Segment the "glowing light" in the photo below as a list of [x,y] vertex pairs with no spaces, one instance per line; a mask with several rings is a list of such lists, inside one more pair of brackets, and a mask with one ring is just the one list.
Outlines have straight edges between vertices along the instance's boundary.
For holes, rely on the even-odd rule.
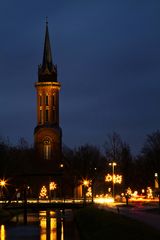
[[57,238],[56,230],[57,226],[57,222],[56,218],[50,218],[50,239],[56,240]]
[[[153,193],[151,187],[147,187],[146,194],[146,196],[144,195],[145,191],[145,189],[142,189],[141,191],[141,195],[140,193],[139,195],[137,190],[132,191],[130,187],[129,187],[126,192],[126,194],[130,197],[130,201],[141,201],[146,202],[153,201]],[[157,200],[155,199],[154,199],[155,201]]]
[[133,197],[137,197],[138,195],[138,191],[134,191],[132,195]]
[[127,190],[127,194],[132,195],[132,191],[130,187],[128,187]]
[[109,174],[108,173],[105,177],[105,181],[108,182],[114,181],[112,182],[120,184],[122,183],[122,175],[116,175],[114,174],[113,176]]
[[111,166],[116,166],[118,164],[114,162],[113,162],[108,164]]
[[93,196],[92,195],[92,190],[90,186],[87,190],[86,196],[89,197]]
[[114,175],[114,182],[117,183],[121,184],[122,182],[122,175]]
[[90,183],[91,185],[91,180],[84,179],[83,181],[83,185],[87,187],[89,187]]
[[145,192],[145,190],[143,188],[142,191],[143,195]]
[[153,198],[153,193],[151,187],[147,187],[147,198]]
[[57,184],[54,182],[50,182],[49,188],[51,189],[49,190],[55,190],[57,188]]
[[64,228],[63,217],[61,220],[61,240],[64,240]]
[[5,227],[6,226],[2,225],[0,227],[0,238],[1,240],[5,240],[6,238]]
[[159,186],[158,175],[158,173],[155,173],[154,177],[155,175],[155,188],[157,188],[158,190]]
[[103,195],[98,196],[98,194],[95,199],[94,197],[94,202],[100,204],[113,203],[114,203],[114,198],[110,197],[107,195],[103,196]]
[[0,188],[1,192],[1,197],[2,199],[4,195],[3,188],[6,188],[7,182],[7,180],[3,179],[1,179],[0,182],[0,186],[1,190]]
[[109,174],[108,173],[105,177],[105,181],[107,182],[111,182],[112,180],[112,176]]
[[40,193],[40,198],[48,198],[47,194],[47,190],[45,186],[42,186]]
[[60,168],[63,168],[64,166],[64,164],[60,164]]
[[46,240],[46,213],[47,212],[44,211],[40,212],[40,240]]
[[[46,211],[41,211],[40,214],[40,240],[44,240],[48,239],[49,236],[49,239],[56,240],[57,238],[57,230],[56,232],[57,226],[57,219],[55,217],[55,212],[51,211],[47,213]],[[48,221],[49,219],[49,223],[48,225]],[[50,219],[48,218],[49,216],[50,218]]]
[[1,180],[0,181],[0,185],[1,187],[5,187],[7,182],[8,181],[3,179]]

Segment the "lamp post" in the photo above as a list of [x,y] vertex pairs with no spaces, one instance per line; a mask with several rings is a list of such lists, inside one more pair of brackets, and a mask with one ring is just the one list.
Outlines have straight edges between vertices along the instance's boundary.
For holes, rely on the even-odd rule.
[[159,184],[158,177],[158,173],[156,173],[154,174],[155,180],[155,189],[158,196],[159,204],[159,209],[160,207],[160,193]]
[[115,178],[114,173],[114,169],[117,164],[116,162],[112,162],[108,164],[111,166],[112,166],[112,196],[114,200],[114,188]]
[[88,179],[84,179],[83,182],[83,193],[84,197],[83,195],[84,199],[83,203],[84,202],[85,205],[86,201],[86,194],[87,188],[89,185],[90,181]]
[[155,189],[158,189],[159,187],[158,177],[158,173],[156,173],[154,174],[155,178]]
[[0,179],[0,183],[1,193],[1,200],[3,200],[3,188],[6,187],[6,180],[2,179],[1,181]]

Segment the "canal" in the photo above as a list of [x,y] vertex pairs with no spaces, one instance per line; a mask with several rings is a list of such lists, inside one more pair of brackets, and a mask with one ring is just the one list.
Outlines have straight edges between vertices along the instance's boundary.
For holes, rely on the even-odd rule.
[[0,225],[0,239],[3,240],[73,240],[79,240],[77,231],[73,218],[73,214],[72,210],[65,210],[63,211],[59,210],[51,211],[47,210],[47,211],[32,212],[28,212],[27,215],[26,215],[22,213],[18,215],[13,217],[11,220]]

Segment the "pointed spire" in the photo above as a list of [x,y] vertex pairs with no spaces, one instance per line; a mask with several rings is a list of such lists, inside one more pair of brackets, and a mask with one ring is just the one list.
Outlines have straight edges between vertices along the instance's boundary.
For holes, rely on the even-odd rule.
[[50,44],[49,34],[48,27],[48,20],[46,17],[46,28],[45,39],[44,48],[43,57],[43,61],[42,66],[45,67],[49,67],[49,69],[52,65],[52,54]]
[[45,38],[44,45],[43,58],[42,65],[39,66],[39,81],[42,82],[48,82],[48,81],[52,82],[56,82],[57,80],[57,70],[56,66],[52,63],[52,54],[51,49],[49,36],[48,23],[48,19],[46,16],[46,25]]

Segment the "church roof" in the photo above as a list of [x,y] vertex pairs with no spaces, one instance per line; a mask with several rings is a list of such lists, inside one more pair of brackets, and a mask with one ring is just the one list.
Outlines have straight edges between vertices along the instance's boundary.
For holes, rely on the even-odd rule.
[[44,45],[43,58],[42,65],[39,65],[38,74],[39,82],[57,82],[57,71],[56,64],[55,66],[52,62],[52,54],[50,42],[49,35],[48,25],[48,21],[46,21],[46,27],[45,38]]
[[46,26],[45,41],[44,46],[43,57],[43,61],[42,66],[46,67],[45,66],[47,65],[48,67],[51,66],[52,66],[52,55],[49,36],[48,26],[48,22],[46,22]]

